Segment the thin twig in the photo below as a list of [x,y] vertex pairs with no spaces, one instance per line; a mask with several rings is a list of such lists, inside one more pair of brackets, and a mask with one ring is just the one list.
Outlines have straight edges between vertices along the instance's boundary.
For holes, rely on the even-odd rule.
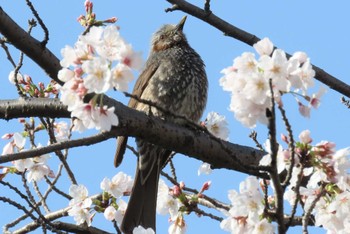
[[211,13],[210,6],[210,0],[205,0],[204,10],[209,13]]
[[250,134],[249,137],[253,140],[256,145],[256,147],[262,151],[264,151],[263,147],[259,142],[257,139],[257,132],[253,130]]
[[298,175],[298,177],[295,188],[294,187],[295,197],[294,203],[292,207],[291,213],[289,221],[286,225],[287,230],[288,229],[292,222],[295,216],[298,205],[298,204],[301,200],[300,189],[302,182],[304,166],[303,164],[300,164],[300,171]]
[[45,175],[45,179],[48,184],[49,184],[50,188],[58,194],[64,197],[69,200],[73,199],[72,198],[71,196],[58,189],[54,184],[55,183],[51,183],[51,182]]
[[[37,220],[35,216],[23,206],[20,204],[8,198],[0,196],[0,201],[2,201],[11,205],[17,208],[18,209],[22,210],[25,214],[29,214],[28,215],[33,221]],[[6,229],[8,229],[7,226]]]
[[303,217],[302,222],[302,226],[303,234],[307,234],[308,232],[308,230],[307,230],[310,217],[312,212],[315,207],[317,202],[321,199],[324,194],[325,196],[326,191],[325,187],[322,187],[321,190],[314,200],[313,200],[308,209],[304,214]]
[[[72,184],[77,184],[77,181],[74,174],[69,165],[67,161],[65,156],[61,153],[63,152],[57,150],[55,153],[58,157],[65,169]],[[46,118],[46,122],[43,118],[40,118],[42,123],[43,123],[46,128],[47,132],[48,132],[50,144],[58,143],[57,142],[53,128],[54,128],[53,124],[54,120],[50,120],[49,118]]]
[[287,170],[287,175],[285,179],[282,184],[282,185],[284,188],[285,189],[289,184],[292,177],[293,171],[295,164],[295,156],[296,158],[295,151],[295,143],[293,135],[292,128],[286,115],[285,109],[280,105],[278,105],[278,109],[279,109],[282,116],[283,121],[287,130],[289,139],[288,143],[288,147],[290,151],[290,158],[291,156],[290,164]]
[[276,138],[276,123],[275,104],[274,93],[272,83],[272,79],[269,79],[269,84],[271,96],[271,104],[270,111],[268,108],[266,111],[268,122],[269,139],[270,143],[271,161],[271,170],[269,173],[272,182],[275,188],[274,194],[276,202],[276,219],[278,226],[278,230],[279,234],[284,234],[286,230],[283,215],[284,217],[284,209],[283,198],[284,190],[280,182],[280,178],[278,174],[277,164],[278,146]]
[[[227,212],[230,208],[230,206],[225,204],[210,197],[204,194],[202,194],[202,199],[204,199],[210,202],[214,207],[226,210]],[[163,176],[167,179],[173,184],[175,185],[179,185],[180,184],[169,175],[166,173],[162,171],[161,174]],[[185,191],[191,192],[191,193],[195,194],[199,194],[199,191],[185,186],[185,187],[181,188]]]
[[350,108],[350,100],[346,100],[344,96],[342,98],[341,96],[341,101],[349,110]]
[[223,218],[212,214],[210,213],[208,213],[202,210],[197,207],[196,207],[192,209],[196,214],[208,217],[212,219],[216,220],[220,222],[224,219]]
[[43,29],[44,33],[44,38],[41,43],[44,48],[47,44],[49,39],[49,33],[48,29],[44,23],[36,10],[30,0],[26,0],[28,6],[37,20],[42,29]]
[[4,50],[6,54],[7,58],[7,60],[11,63],[14,68],[16,67],[16,64],[13,59],[6,44],[6,39],[2,38],[0,41],[0,44],[1,46]]
[[4,155],[0,158],[0,164],[2,163],[23,159],[36,157],[36,156],[45,154],[68,148],[73,148],[82,146],[86,146],[107,140],[107,139],[115,137],[111,132],[103,132],[92,136],[84,138],[73,140],[69,140],[60,142],[47,146],[17,153]]
[[36,181],[33,181],[33,187],[36,193],[40,199],[40,201],[36,204],[38,205],[40,204],[44,209],[47,214],[48,212],[49,214],[50,210],[46,202],[46,200],[42,194],[38,186]]

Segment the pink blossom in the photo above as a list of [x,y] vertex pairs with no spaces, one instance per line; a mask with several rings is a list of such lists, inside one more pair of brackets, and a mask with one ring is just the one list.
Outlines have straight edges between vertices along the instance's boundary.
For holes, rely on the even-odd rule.
[[299,135],[300,142],[307,144],[310,144],[312,142],[312,138],[310,136],[310,130],[306,130],[302,131]]

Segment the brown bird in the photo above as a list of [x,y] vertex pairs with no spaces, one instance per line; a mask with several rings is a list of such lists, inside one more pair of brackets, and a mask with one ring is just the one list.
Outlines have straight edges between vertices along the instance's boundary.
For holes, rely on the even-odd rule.
[[[164,25],[153,35],[151,43],[151,50],[144,69],[140,75],[136,83],[132,94],[144,100],[148,100],[156,104],[156,106],[167,110],[177,115],[181,115],[195,122],[199,121],[206,105],[208,84],[204,63],[196,51],[190,47],[183,32],[183,27],[186,20],[186,16],[176,25]],[[126,233],[132,233],[133,229],[140,225],[146,228],[151,228],[155,231],[156,223],[156,211],[158,184],[160,172],[171,153],[171,151],[147,142],[145,139],[136,139],[136,142],[139,155],[134,184],[129,202],[121,227],[122,231]],[[181,123],[180,120],[164,113],[156,108],[143,103],[131,98],[128,105],[130,107],[147,113],[151,112],[152,115],[175,122]],[[118,146],[114,162],[116,167],[121,163],[127,142],[127,137],[122,136],[118,138]]]

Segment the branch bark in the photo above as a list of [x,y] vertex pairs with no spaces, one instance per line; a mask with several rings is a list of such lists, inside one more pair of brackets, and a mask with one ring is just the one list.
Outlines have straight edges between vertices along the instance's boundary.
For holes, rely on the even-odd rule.
[[[153,143],[211,164],[213,168],[224,168],[234,170],[253,175],[264,176],[257,170],[251,170],[252,166],[257,166],[261,157],[264,155],[264,152],[253,148],[232,143],[220,140],[198,129],[192,129],[157,118],[129,108],[121,103],[105,96],[104,99],[104,104],[115,107],[115,112],[119,118],[120,124],[109,132],[99,134],[90,138],[69,141],[57,143],[44,147],[15,154],[0,156],[0,164],[18,159],[28,158],[62,149],[77,147],[84,145],[88,145],[99,142],[122,135],[126,135],[141,138]],[[0,101],[0,119],[8,119],[22,117],[39,116],[43,117],[56,116],[69,118],[70,114],[63,105],[58,100],[41,98],[42,99],[29,98],[25,100],[10,100]]]
[[[169,8],[165,11],[170,11],[179,10],[189,14],[207,23],[221,31],[227,36],[232,37],[251,46],[252,46],[260,40],[260,38],[243,30],[236,27],[220,18],[210,11],[207,11],[196,6],[184,0],[165,0],[174,5],[175,7]],[[312,65],[316,73],[315,78],[328,86],[332,89],[350,98],[350,86],[347,84],[331,75],[322,69],[314,65]],[[286,55],[290,56],[289,54]]]

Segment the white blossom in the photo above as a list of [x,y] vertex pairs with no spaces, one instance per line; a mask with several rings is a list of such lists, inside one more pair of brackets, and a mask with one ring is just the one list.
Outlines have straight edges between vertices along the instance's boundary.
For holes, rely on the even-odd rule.
[[120,197],[126,192],[130,192],[132,187],[133,181],[130,176],[129,176],[122,172],[120,172],[114,176],[111,180],[107,178],[104,178],[100,185],[101,189],[109,193],[115,197],[115,198],[119,198]]
[[164,215],[170,214],[170,220],[174,220],[178,217],[179,213],[179,209],[181,205],[179,201],[169,194],[169,188],[166,184],[161,178],[159,181],[158,189],[157,202],[157,213]]
[[73,216],[76,223],[78,225],[85,223],[89,226],[91,225],[93,214],[90,209],[90,208],[92,204],[92,199],[88,197],[88,192],[87,188],[83,185],[76,185],[74,184],[70,186],[69,191],[69,195],[73,197],[72,198],[69,203],[70,208],[68,212],[69,216]]
[[107,207],[104,212],[104,216],[108,221],[112,221],[116,219],[116,212],[117,212],[115,208],[114,207],[110,205],[110,206]]
[[206,128],[215,136],[219,138],[224,140],[228,140],[229,134],[228,124],[225,118],[225,116],[219,115],[219,114],[215,112],[211,112],[209,113],[208,114],[205,123]]
[[205,163],[202,163],[198,170],[198,175],[205,174],[211,174],[212,170],[210,164],[203,162]]
[[123,218],[124,218],[127,207],[127,203],[124,200],[120,199],[119,199],[117,203],[118,207],[118,208],[115,215],[115,219],[119,225],[120,223],[121,225]]
[[144,227],[140,226],[136,227],[135,227],[133,231],[133,234],[155,234],[154,230],[150,228],[145,229]]

